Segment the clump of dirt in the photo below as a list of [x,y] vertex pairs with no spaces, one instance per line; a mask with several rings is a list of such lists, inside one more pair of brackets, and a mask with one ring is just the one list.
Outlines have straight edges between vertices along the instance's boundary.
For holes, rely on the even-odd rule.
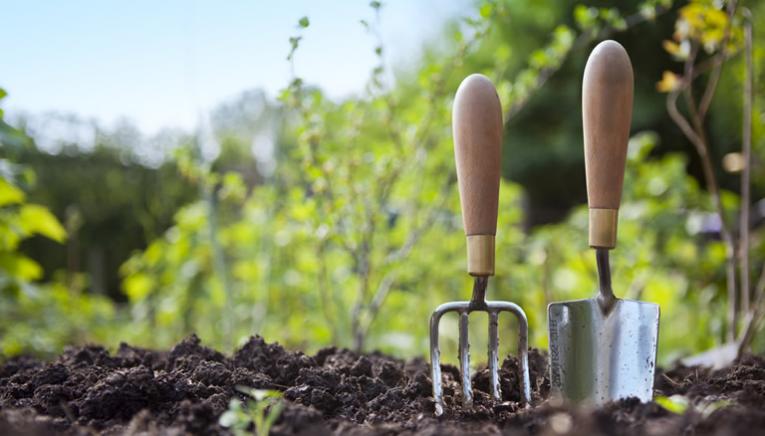
[[520,403],[518,360],[508,357],[501,367],[502,402],[490,401],[488,371],[480,370],[474,376],[475,402],[473,408],[463,408],[461,404],[458,368],[448,365],[443,366],[446,415],[434,418],[428,364],[422,359],[404,361],[377,353],[360,355],[344,349],[325,348],[313,356],[291,351],[255,336],[231,357],[202,346],[196,336],[189,337],[168,352],[154,351],[123,345],[113,354],[98,346],[71,348],[49,363],[22,356],[6,361],[0,368],[0,434],[230,434],[217,423],[232,398],[247,399],[238,387],[282,390],[286,406],[272,429],[273,434],[467,434],[744,434],[765,431],[765,360],[749,355],[729,369],[714,371],[679,366],[656,375],[656,395],[684,395],[691,404],[682,415],[670,412],[655,403],[642,404],[634,400],[621,401],[596,410],[569,407],[550,397],[546,355],[531,349],[530,362],[534,406],[526,407]]

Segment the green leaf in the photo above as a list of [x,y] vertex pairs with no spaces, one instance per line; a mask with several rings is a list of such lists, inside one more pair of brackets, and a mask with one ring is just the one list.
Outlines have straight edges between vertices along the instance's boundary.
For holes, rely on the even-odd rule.
[[305,16],[301,18],[300,19],[298,23],[300,28],[305,28],[309,27],[310,23],[309,18],[306,16]]
[[236,413],[231,411],[226,411],[221,415],[219,419],[219,423],[222,427],[227,428],[232,426],[236,423],[237,419]]
[[374,0],[376,1],[371,1],[369,5],[373,8],[373,9],[378,10],[381,8],[382,4],[380,1],[378,1]]
[[39,234],[60,243],[64,241],[66,237],[66,231],[55,216],[46,208],[40,205],[28,204],[21,207],[19,214],[22,228],[31,234]]
[[143,300],[151,291],[154,286],[154,280],[148,275],[143,273],[139,273],[126,277],[123,283],[123,289],[131,302],[135,302]]
[[686,397],[679,395],[674,395],[670,397],[662,396],[658,396],[655,398],[655,402],[667,410],[673,413],[680,415],[684,413],[687,409],[689,405],[688,399]]
[[699,407],[699,411],[705,419],[713,413],[718,410],[731,406],[734,402],[730,400],[722,399],[706,403],[702,403]]
[[0,253],[0,270],[3,270],[7,276],[27,281],[39,279],[42,275],[42,269],[38,263],[31,259],[14,253]]
[[479,12],[480,16],[485,19],[488,19],[491,15],[493,11],[493,5],[490,3],[485,3],[480,7]]
[[639,9],[639,13],[646,19],[652,21],[656,18],[656,10],[655,6],[648,4],[642,4]]
[[284,401],[277,401],[273,404],[272,404],[266,417],[264,421],[261,429],[258,429],[259,434],[267,435],[270,433],[270,429],[279,417],[284,408]]
[[582,5],[577,5],[574,11],[574,17],[576,22],[580,29],[585,30],[591,28],[596,22],[598,15],[598,9],[589,7]]
[[0,177],[0,206],[3,206],[11,204],[17,204],[24,201],[25,195],[20,189],[6,181],[6,180]]
[[0,99],[2,99],[8,95],[6,90],[1,87],[0,88]]

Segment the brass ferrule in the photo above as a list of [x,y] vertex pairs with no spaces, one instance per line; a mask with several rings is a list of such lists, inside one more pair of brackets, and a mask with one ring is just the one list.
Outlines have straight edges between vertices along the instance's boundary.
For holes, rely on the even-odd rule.
[[467,238],[467,267],[468,273],[472,276],[490,276],[494,275],[495,256],[495,235],[469,235]]
[[589,245],[593,248],[604,248],[611,249],[615,247],[617,234],[618,209],[603,209],[591,208],[589,211]]

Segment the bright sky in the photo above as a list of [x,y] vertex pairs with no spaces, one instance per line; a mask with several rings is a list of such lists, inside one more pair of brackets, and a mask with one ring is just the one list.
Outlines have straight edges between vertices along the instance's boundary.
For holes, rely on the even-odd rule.
[[[373,14],[367,0],[291,0],[287,1],[239,0],[232,1],[164,0],[101,1],[97,0],[0,0],[1,22],[0,85],[10,93],[4,105],[10,115],[19,111],[38,113],[49,111],[73,112],[84,117],[92,117],[109,124],[122,117],[132,119],[145,133],[152,133],[163,127],[193,128],[200,113],[246,89],[263,88],[273,97],[289,80],[289,68],[285,57],[289,49],[288,38],[295,33],[298,19],[307,15],[312,23],[305,33],[296,64],[298,74],[308,82],[322,86],[330,96],[338,97],[361,90],[375,62],[373,53],[374,39],[360,26],[359,19],[372,20]],[[470,0],[390,0],[384,4],[381,17],[383,34],[391,64],[400,65],[414,58],[424,42],[434,40],[446,19],[468,11]]]

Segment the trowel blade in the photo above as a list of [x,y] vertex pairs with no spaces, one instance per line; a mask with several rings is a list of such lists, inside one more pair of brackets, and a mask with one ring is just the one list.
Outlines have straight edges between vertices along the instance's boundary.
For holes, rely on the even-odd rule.
[[576,403],[599,406],[609,402],[634,396],[644,403],[652,400],[660,312],[658,304],[618,299],[610,312],[604,314],[597,300],[590,299],[551,303],[548,307],[550,362],[550,373],[553,390],[558,390],[566,398]]

